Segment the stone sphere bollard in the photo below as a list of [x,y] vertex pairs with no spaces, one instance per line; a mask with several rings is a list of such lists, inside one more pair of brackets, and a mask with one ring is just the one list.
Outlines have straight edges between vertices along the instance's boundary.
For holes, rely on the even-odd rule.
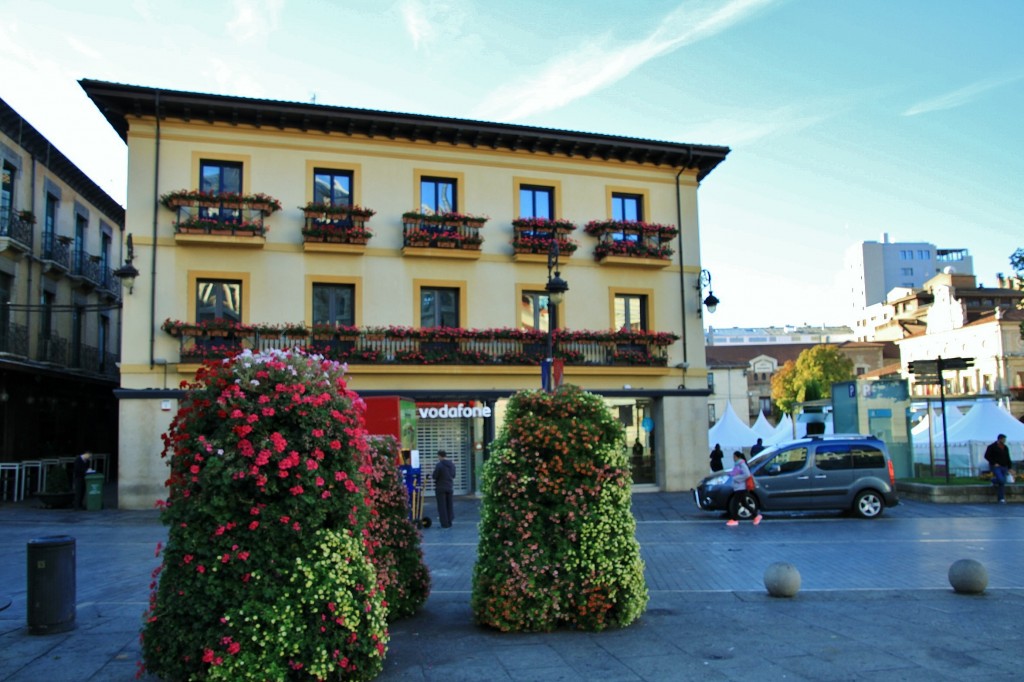
[[764,575],[764,584],[769,594],[774,597],[794,597],[801,587],[801,575],[794,565],[783,562],[775,562],[768,566]]
[[951,585],[957,593],[970,594],[981,594],[986,589],[988,582],[987,570],[984,565],[974,559],[961,559],[951,565],[948,572],[948,578]]

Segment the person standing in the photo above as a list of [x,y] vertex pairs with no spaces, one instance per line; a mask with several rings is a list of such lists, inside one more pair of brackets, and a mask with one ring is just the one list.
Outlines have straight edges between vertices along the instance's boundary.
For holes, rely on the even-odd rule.
[[447,454],[445,450],[438,450],[438,460],[433,472],[434,485],[439,521],[441,528],[451,528],[453,519],[453,488],[456,471],[455,464],[447,459]]
[[1012,465],[1006,440],[1006,434],[999,434],[994,442],[987,447],[984,457],[989,464],[993,477],[993,483],[997,489],[998,503],[1005,503],[1005,487],[1007,476]]
[[724,454],[719,444],[716,443],[712,451],[709,456],[711,472],[718,472],[724,470],[723,460]]
[[76,510],[85,509],[85,476],[92,471],[90,467],[91,452],[84,452],[76,456],[73,467],[73,481],[74,507]]
[[[752,477],[744,454],[736,450],[733,454],[734,466],[730,472],[734,496],[739,496],[739,503],[734,507],[738,511],[727,522],[727,526],[733,527],[739,525],[738,514],[739,508],[745,508],[756,513],[752,521],[755,526],[760,524],[762,517],[760,513],[756,511],[756,502],[752,499],[747,486],[747,481]],[[734,508],[731,504],[730,509]]]
[[751,447],[750,454],[751,458],[755,456],[765,449],[762,438],[758,438],[756,444]]

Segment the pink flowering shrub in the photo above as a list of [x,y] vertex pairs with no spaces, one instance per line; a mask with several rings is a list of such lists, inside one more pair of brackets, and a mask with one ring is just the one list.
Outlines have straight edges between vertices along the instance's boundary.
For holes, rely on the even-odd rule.
[[369,461],[371,472],[367,475],[372,481],[370,497],[373,509],[368,527],[370,535],[377,543],[373,559],[378,572],[378,582],[383,591],[388,610],[388,620],[392,622],[400,618],[414,614],[425,603],[430,591],[430,575],[423,561],[419,533],[409,517],[408,496],[396,463],[400,453],[397,440],[392,436],[374,436],[369,439]]
[[297,352],[272,351],[256,355],[246,351],[233,358],[200,368],[164,438],[164,456],[170,460],[169,493],[161,515],[169,530],[162,565],[157,571],[141,637],[145,668],[165,680],[232,680],[373,679],[381,670],[388,640],[386,606],[371,557],[376,543],[368,529],[372,481],[366,433],[361,425],[358,396],[347,389],[341,365]]
[[484,469],[479,544],[473,579],[471,605],[476,622],[504,631],[548,631],[565,626],[589,630],[627,626],[644,612],[648,597],[630,504],[631,480],[623,442],[623,429],[600,397],[567,385],[550,394],[539,391],[520,392],[510,399],[504,427],[492,447],[492,453]]

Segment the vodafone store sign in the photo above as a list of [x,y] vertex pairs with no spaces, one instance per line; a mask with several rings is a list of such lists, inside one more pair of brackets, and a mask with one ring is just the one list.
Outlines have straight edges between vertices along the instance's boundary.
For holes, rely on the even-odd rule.
[[468,406],[464,403],[460,403],[456,405],[443,404],[439,406],[417,407],[419,417],[423,419],[434,419],[489,418],[493,415],[490,406]]

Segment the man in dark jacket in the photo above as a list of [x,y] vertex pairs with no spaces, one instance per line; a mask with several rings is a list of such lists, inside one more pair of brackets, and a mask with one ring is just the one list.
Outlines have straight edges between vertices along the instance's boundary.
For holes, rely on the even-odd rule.
[[85,501],[85,476],[92,471],[90,466],[91,452],[84,452],[77,456],[74,462],[73,469],[73,478],[74,508],[78,510],[86,508]]
[[439,521],[441,528],[451,528],[453,519],[453,487],[456,471],[454,463],[448,460],[446,451],[438,450],[438,460],[433,472],[434,485]]
[[1006,434],[999,434],[996,441],[987,447],[984,457],[989,464],[993,477],[993,483],[997,487],[998,503],[1005,503],[1005,486],[1008,473],[1012,465],[1006,441]]

